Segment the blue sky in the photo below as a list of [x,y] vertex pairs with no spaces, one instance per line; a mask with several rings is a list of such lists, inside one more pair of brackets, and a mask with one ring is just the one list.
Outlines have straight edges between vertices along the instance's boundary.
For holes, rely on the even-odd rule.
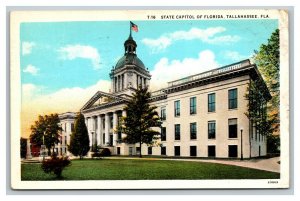
[[[42,93],[47,94],[53,93],[61,89],[66,88],[78,87],[85,88],[94,84],[101,80],[109,80],[109,73],[112,67],[124,53],[123,43],[128,38],[129,32],[129,21],[95,21],[91,22],[60,22],[22,23],[20,29],[20,46],[21,78],[22,84],[32,84],[43,88]],[[182,62],[185,58],[196,59],[201,51],[207,50],[214,54],[215,63],[222,66],[228,64],[244,59],[252,55],[255,49],[256,51],[262,43],[266,43],[271,34],[278,26],[277,20],[220,20],[198,21],[133,21],[138,25],[139,29],[138,33],[133,32],[133,36],[138,45],[137,54],[151,72],[162,58],[167,58],[169,66],[171,66],[172,61]],[[194,67],[196,72],[202,72],[201,65]]]
[[[49,22],[21,23],[20,28],[20,61],[22,92],[22,135],[27,137],[30,133],[30,126],[36,120],[38,115],[43,115],[51,113],[77,112],[97,91],[109,92],[110,86],[109,74],[111,69],[124,54],[124,41],[129,37],[129,21],[105,21],[75,22]],[[249,58],[262,43],[266,43],[271,34],[278,26],[278,20],[260,20],[236,20],[178,21],[133,21],[139,26],[139,32],[132,32],[134,40],[138,43],[137,52],[138,56],[149,70],[152,76],[150,83],[150,90],[155,90],[166,86],[167,82],[187,76],[198,73]]]

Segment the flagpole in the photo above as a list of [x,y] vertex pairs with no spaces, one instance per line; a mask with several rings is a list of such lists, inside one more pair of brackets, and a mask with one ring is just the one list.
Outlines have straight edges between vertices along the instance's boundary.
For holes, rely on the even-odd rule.
[[129,24],[130,24],[130,37],[132,37],[131,22],[131,20]]

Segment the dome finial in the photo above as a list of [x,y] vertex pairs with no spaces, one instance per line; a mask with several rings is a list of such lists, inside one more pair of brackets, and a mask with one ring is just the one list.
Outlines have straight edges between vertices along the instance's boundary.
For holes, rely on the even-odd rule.
[[138,26],[132,22],[130,20],[130,33],[129,38],[125,41],[124,45],[125,51],[125,55],[128,54],[136,54],[136,49],[137,45],[132,36],[132,30],[136,32],[138,32]]

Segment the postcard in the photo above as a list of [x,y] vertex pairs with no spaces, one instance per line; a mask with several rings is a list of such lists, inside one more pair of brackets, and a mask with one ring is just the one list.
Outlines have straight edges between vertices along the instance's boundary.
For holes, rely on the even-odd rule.
[[196,10],[85,10],[11,11],[10,16],[11,152],[11,189],[194,189],[289,188],[289,42],[288,11],[278,9],[243,9],[211,10],[200,9]]

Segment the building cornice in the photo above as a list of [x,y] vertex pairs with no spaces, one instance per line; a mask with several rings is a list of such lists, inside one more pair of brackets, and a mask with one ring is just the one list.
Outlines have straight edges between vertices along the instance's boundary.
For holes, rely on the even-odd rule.
[[70,119],[71,120],[75,119],[76,115],[76,113],[72,112],[68,112],[60,114],[58,116],[60,120]]
[[132,64],[128,64],[124,66],[124,67],[116,69],[112,69],[111,74],[110,72],[110,76],[112,79],[115,74],[123,73],[121,72],[125,73],[125,72],[127,73],[131,71],[135,71],[142,75],[146,76],[147,77],[151,78],[151,76],[148,70],[141,68],[136,65]]
[[168,94],[174,93],[205,85],[233,78],[238,77],[245,75],[249,75],[253,80],[259,80],[261,84],[259,87],[268,101],[271,97],[270,93],[262,77],[255,64],[251,64],[249,59],[219,68],[208,71],[198,74],[186,77],[181,79],[168,82],[168,87],[157,91],[153,92],[152,93],[151,101],[154,102],[159,100],[166,99]]
[[84,114],[90,112],[96,111],[96,110],[109,108],[113,106],[124,104],[128,103],[127,102],[126,100],[117,100],[119,101],[115,101],[99,105],[93,106],[89,108],[83,109],[81,109],[81,112]]

